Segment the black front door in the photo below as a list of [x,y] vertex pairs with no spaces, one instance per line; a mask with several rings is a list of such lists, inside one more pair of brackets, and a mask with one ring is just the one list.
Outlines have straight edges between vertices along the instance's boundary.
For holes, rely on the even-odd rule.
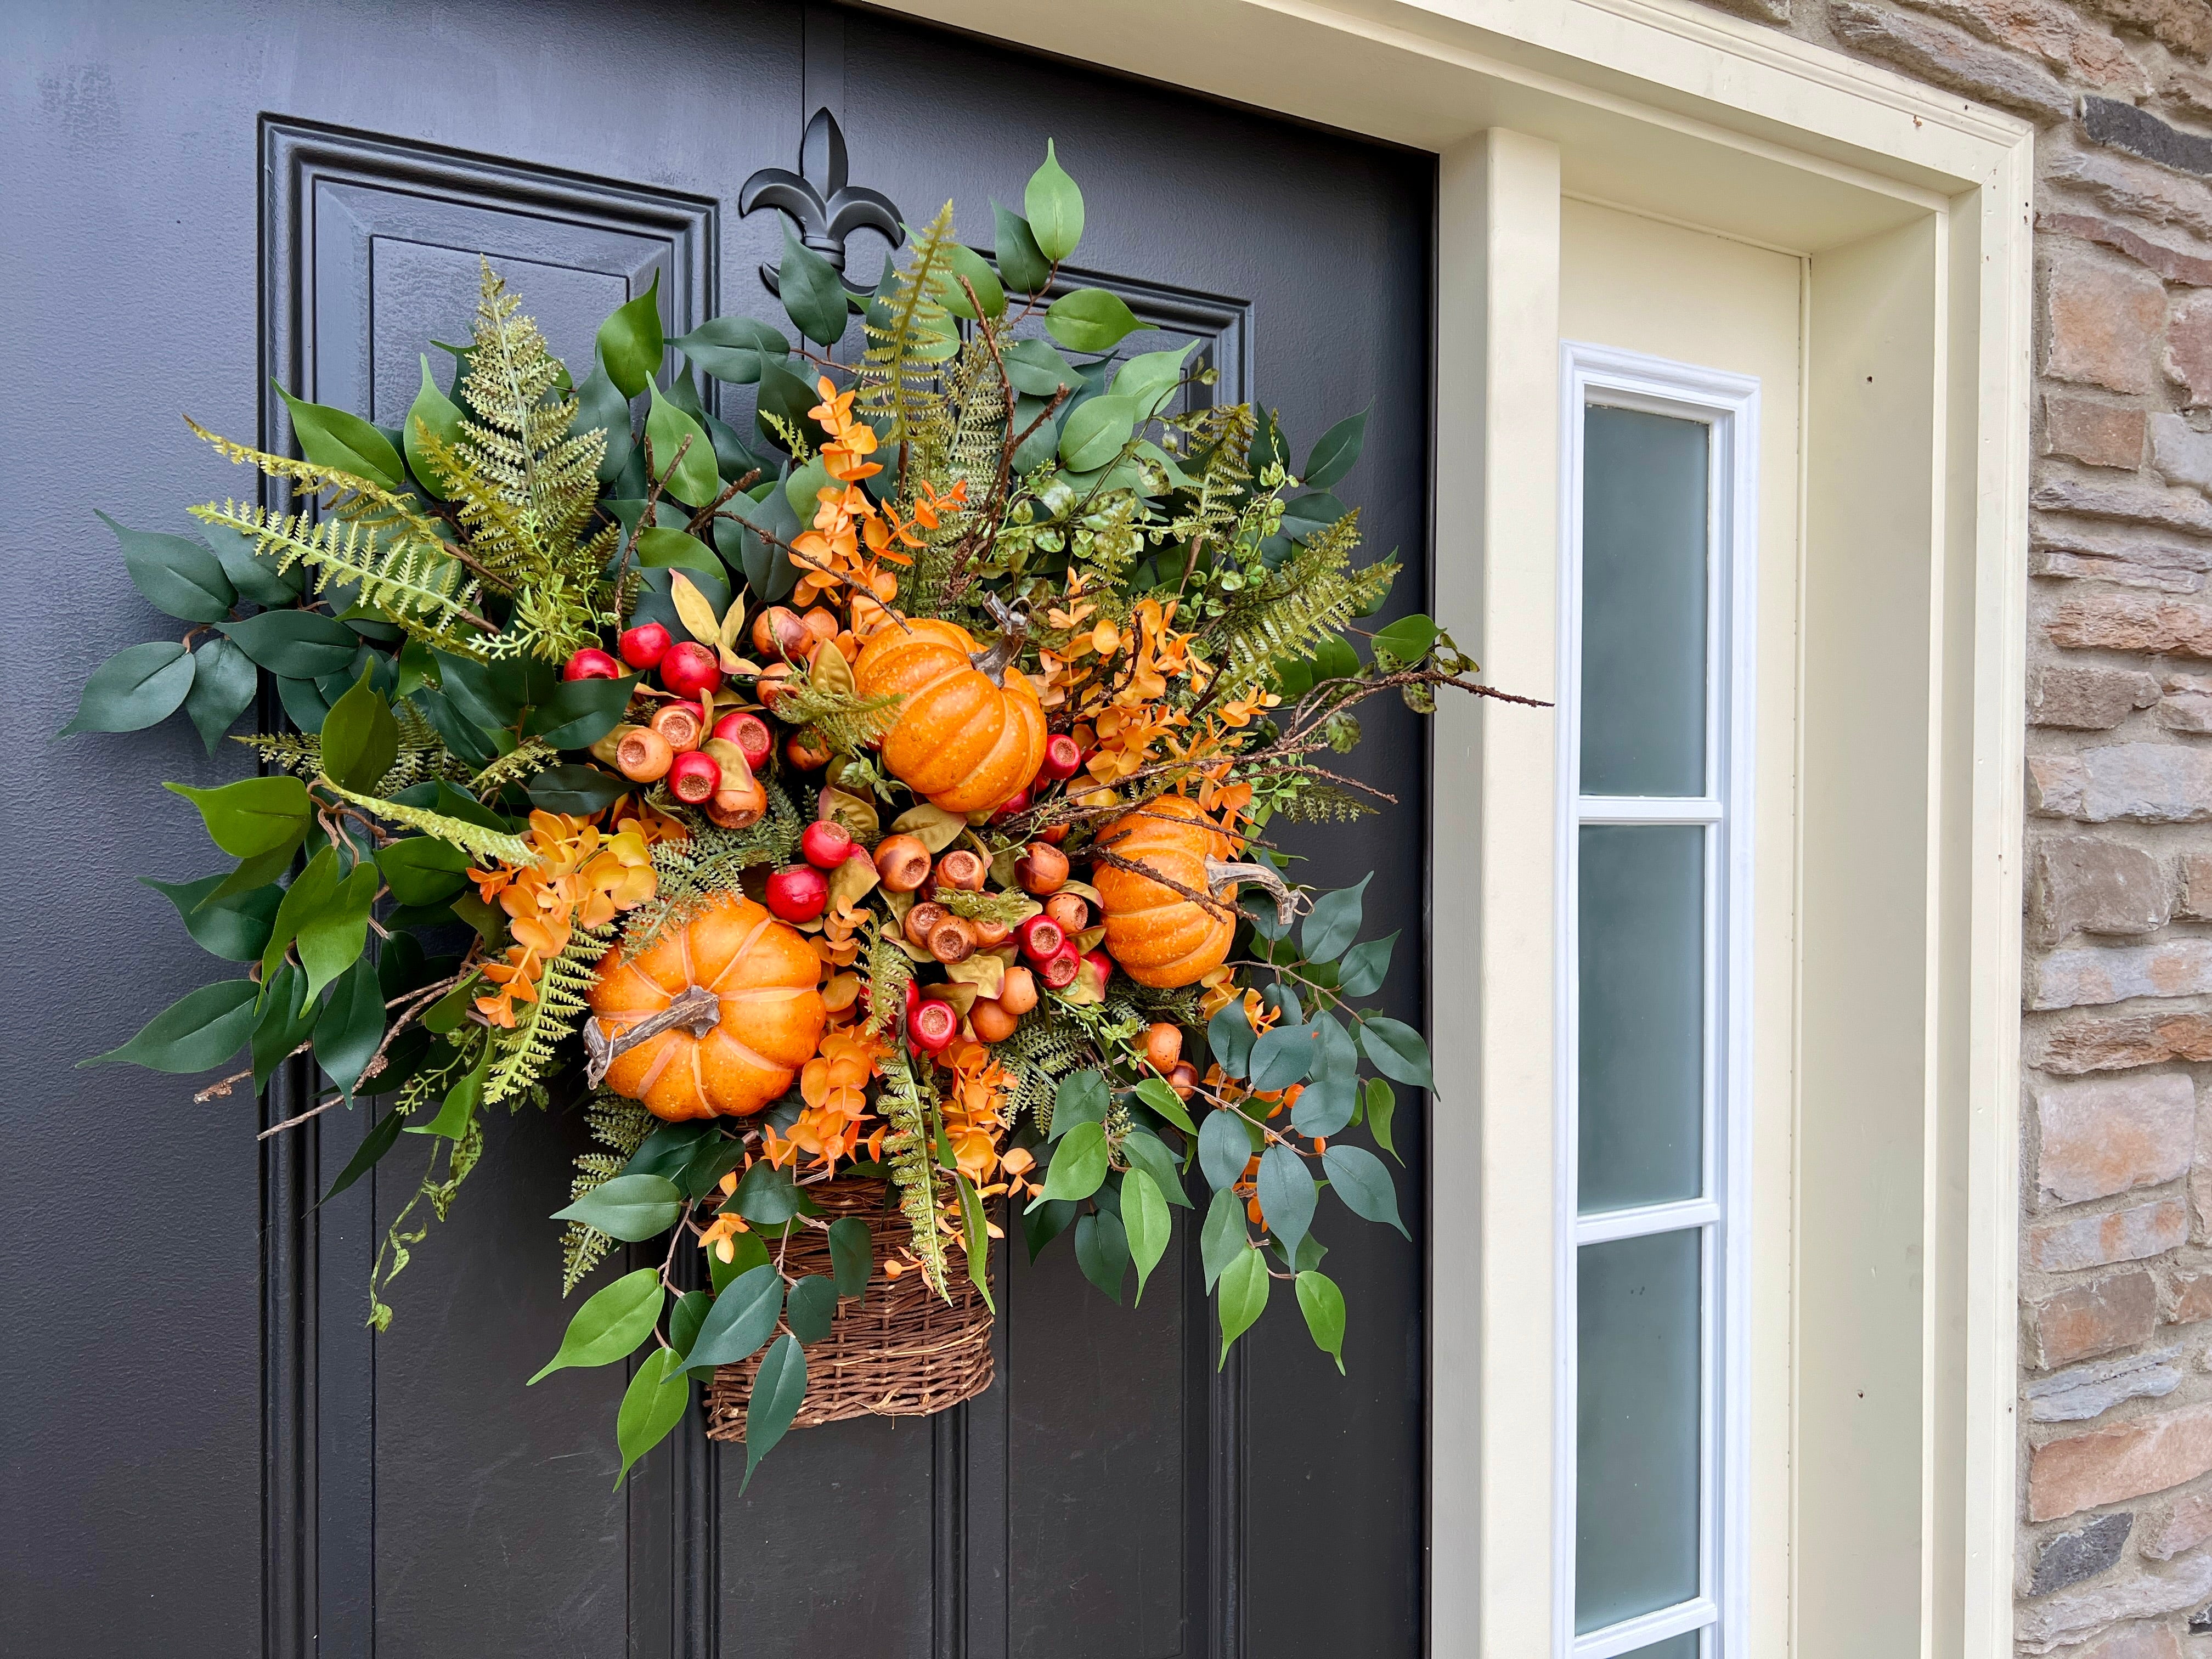
[[[1419,1651],[1425,1596],[1421,1255],[1382,1227],[1342,1228],[1329,1268],[1353,1307],[1343,1378],[1280,1305],[1218,1370],[1194,1246],[1136,1310],[1114,1307],[1081,1281],[1066,1243],[1002,1263],[998,1383],[979,1401],[932,1419],[866,1419],[793,1434],[741,1496],[732,1456],[688,1425],[612,1494],[617,1369],[568,1371],[524,1392],[564,1326],[555,1224],[582,1124],[531,1110],[494,1124],[484,1164],[393,1290],[390,1334],[363,1328],[370,1255],[415,1179],[398,1158],[324,1209],[311,1207],[364,1127],[341,1113],[257,1146],[256,1107],[243,1097],[191,1104],[191,1082],[70,1068],[166,1004],[205,963],[131,872],[198,875],[198,826],[151,785],[238,776],[240,751],[205,757],[177,723],[135,738],[51,744],[90,667],[153,629],[92,509],[149,529],[186,530],[183,505],[239,486],[176,420],[280,439],[265,380],[393,425],[415,394],[420,342],[465,337],[479,254],[495,261],[570,362],[586,362],[598,319],[659,276],[672,336],[722,313],[777,313],[758,272],[781,245],[774,212],[739,213],[739,185],[762,165],[793,166],[805,118],[826,107],[843,126],[854,182],[884,191],[918,223],[950,196],[968,240],[989,246],[992,198],[1015,202],[1050,136],[1089,200],[1083,272],[1219,369],[1217,398],[1273,406],[1298,451],[1342,414],[1371,409],[1365,460],[1347,484],[1373,546],[1407,556],[1393,611],[1425,604],[1432,160],[863,13],[788,0],[525,0],[64,4],[12,5],[2,23],[12,374],[6,410],[10,795],[20,807],[7,914],[15,1006],[0,1097],[0,1164],[10,1178],[0,1288],[0,1650],[10,1656],[866,1655],[1074,1659],[1401,1655]],[[1425,735],[1409,714],[1376,713],[1358,763],[1399,809],[1304,845],[1324,883],[1375,869],[1370,927],[1423,937]],[[1401,1113],[1407,1221],[1421,1237],[1422,1115]],[[1421,952],[1401,951],[1390,1012],[1422,1019]],[[883,246],[863,233],[852,269],[872,277]]]

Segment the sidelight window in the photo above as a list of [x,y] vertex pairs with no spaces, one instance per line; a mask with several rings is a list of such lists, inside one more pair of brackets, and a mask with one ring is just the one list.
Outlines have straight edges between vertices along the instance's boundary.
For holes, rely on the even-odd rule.
[[1565,350],[1560,870],[1559,1534],[1561,1659],[1738,1659],[1743,1651],[1743,1528],[1747,1027],[1750,609],[1756,382],[1605,349],[1571,345]]

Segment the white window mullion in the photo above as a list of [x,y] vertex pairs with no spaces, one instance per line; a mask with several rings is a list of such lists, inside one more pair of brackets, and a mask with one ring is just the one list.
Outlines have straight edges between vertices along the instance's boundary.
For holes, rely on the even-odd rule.
[[[1745,1659],[1746,1228],[1750,710],[1748,696],[1757,383],[1743,378],[1571,343],[1565,349],[1562,417],[1559,1082],[1558,1659]],[[1591,1431],[1651,1484],[1639,1492],[1651,1516],[1641,1534],[1596,1521],[1587,1540],[1577,1513],[1585,1381],[1593,1389]],[[1662,417],[1651,422],[1610,420],[1602,435],[1622,466],[1593,509],[1610,529],[1598,618],[1593,627],[1601,658],[1586,676],[1585,445],[1592,408]],[[1598,1071],[1584,1078],[1584,990],[1620,1012],[1622,1046],[1594,1048]],[[1680,516],[1696,487],[1680,471],[1692,426],[1703,430],[1703,523]],[[1654,1344],[1648,1402],[1622,1362],[1622,1342]],[[1652,540],[1618,491],[1627,479],[1654,489]],[[1581,956],[1586,927],[1621,957],[1590,981]],[[1589,1606],[1576,1582],[1586,1541],[1598,1553]],[[1613,1369],[1583,1376],[1583,1313],[1601,1360]],[[1690,659],[1664,654],[1670,637],[1687,645],[1702,625],[1704,647]],[[1643,1547],[1652,1536],[1676,1540],[1674,1560]],[[1656,1607],[1639,1600],[1680,1585],[1680,1599]],[[1577,1636],[1577,1622],[1610,1613],[1618,1619]],[[1583,880],[1583,860],[1603,854],[1595,888]],[[1692,580],[1703,580],[1702,604],[1685,611]],[[1594,1304],[1579,1307],[1587,1252],[1587,1267]],[[1583,1166],[1586,1132],[1602,1166]],[[1692,1456],[1689,1469],[1666,1455],[1669,1444]],[[1683,1161],[1691,1125],[1699,1139],[1694,1159]],[[1701,563],[1683,565],[1703,536]]]

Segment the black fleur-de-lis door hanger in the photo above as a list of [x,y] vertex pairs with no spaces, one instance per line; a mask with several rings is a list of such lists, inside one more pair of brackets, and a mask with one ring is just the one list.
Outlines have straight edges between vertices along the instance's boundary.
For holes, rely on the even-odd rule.
[[[902,214],[882,191],[848,184],[848,161],[843,134],[827,107],[817,110],[805,129],[800,149],[799,173],[768,167],[755,172],[742,185],[738,203],[740,217],[764,207],[788,215],[805,246],[825,258],[849,293],[864,298],[873,291],[870,286],[854,283],[846,274],[846,240],[857,229],[878,231],[895,248],[905,240]],[[770,293],[781,293],[778,267],[763,263],[760,275]]]

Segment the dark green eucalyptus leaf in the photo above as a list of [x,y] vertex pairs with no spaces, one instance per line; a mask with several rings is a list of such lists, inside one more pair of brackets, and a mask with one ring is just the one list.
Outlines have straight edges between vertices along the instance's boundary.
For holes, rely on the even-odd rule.
[[1376,1069],[1393,1080],[1423,1089],[1433,1089],[1431,1059],[1427,1044],[1419,1032],[1401,1022],[1378,1016],[1367,1018],[1360,1028],[1361,1046]]
[[1265,1309],[1271,1283],[1265,1260],[1258,1249],[1248,1247],[1228,1263],[1220,1274],[1216,1297],[1223,1340],[1218,1369],[1225,1367],[1226,1355],[1236,1339],[1256,1322]]
[[1303,542],[1344,518],[1347,510],[1337,497],[1324,491],[1297,496],[1286,503],[1279,533],[1295,542]]
[[1256,1040],[1252,1054],[1251,1087],[1256,1091],[1265,1092],[1285,1088],[1306,1078],[1320,1054],[1313,1029],[1303,1024],[1279,1025]]
[[118,732],[140,730],[159,722],[183,704],[194,682],[195,661],[184,646],[175,641],[159,641],[127,647],[109,658],[88,680],[75,715],[57,736],[88,732]]
[[270,382],[290,411],[294,434],[305,458],[313,465],[351,474],[392,491],[404,489],[404,470],[398,451],[380,429],[347,411],[295,398],[273,376]]
[[699,393],[691,366],[687,362],[666,378],[665,394],[669,401],[696,422],[702,422],[706,411]]
[[740,1362],[757,1352],[774,1333],[784,1306],[785,1283],[772,1264],[764,1261],[738,1274],[719,1291],[687,1357],[689,1366],[700,1370]]
[[385,1000],[374,964],[364,959],[356,962],[336,980],[313,1030],[314,1059],[334,1085],[349,1098],[382,1040],[386,1030]]
[[785,549],[802,528],[782,487],[772,484],[764,497],[754,502],[741,496],[729,505],[741,514],[738,521],[718,514],[714,523],[715,541],[725,559],[739,570],[756,595],[774,604],[787,599],[795,587],[799,570]]
[[652,386],[646,429],[655,477],[662,480],[666,495],[696,508],[711,502],[721,488],[712,442],[697,422],[663,395],[658,386]]
[[532,1384],[556,1370],[568,1367],[603,1365],[627,1357],[652,1334],[664,1304],[665,1292],[657,1267],[638,1269],[605,1285],[580,1305],[571,1320],[555,1358],[528,1381]]
[[1094,1195],[1104,1181],[1109,1169],[1108,1150],[1101,1125],[1092,1122],[1078,1123],[1059,1139],[1047,1172],[1046,1183],[1041,1201],[1060,1199],[1077,1200]]
[[1332,1280],[1316,1270],[1299,1270],[1294,1283],[1297,1299],[1315,1345],[1334,1359],[1341,1375],[1345,1370],[1342,1349],[1346,1324],[1346,1310],[1341,1292]]
[[690,1401],[690,1380],[675,1349],[655,1347],[648,1352],[630,1380],[617,1413],[617,1443],[623,1460],[614,1489],[619,1491],[633,1465],[668,1436],[681,1420]]
[[374,688],[370,677],[365,674],[331,706],[322,730],[320,755],[324,774],[343,787],[359,793],[372,793],[398,757],[398,726],[387,702]]
[[532,711],[525,729],[554,749],[572,750],[586,748],[619,725],[637,679],[635,676],[614,679],[583,679],[563,681]]
[[1123,1176],[1121,1219],[1126,1237],[1127,1248],[1137,1274],[1135,1302],[1139,1306],[1146,1282],[1164,1253],[1170,1238],[1172,1224],[1166,1200],[1151,1175],[1142,1168],[1132,1168]]
[[465,851],[434,836],[414,836],[391,842],[375,852],[375,862],[397,902],[410,906],[440,905],[465,887],[471,857]]
[[1084,382],[1078,370],[1046,340],[1032,338],[1018,342],[1005,348],[1001,354],[1008,380],[1018,394],[1041,401],[1025,415],[1017,409],[1017,430],[1027,425],[1042,406],[1041,400],[1048,399],[1064,386],[1073,392],[1083,389]]
[[106,1063],[126,1063],[174,1075],[204,1072],[229,1059],[246,1042],[254,1020],[254,1003],[258,988],[250,979],[221,981],[193,990],[157,1015],[123,1046],[79,1063],[82,1066]]
[[1030,1261],[1034,1262],[1045,1247],[1073,1224],[1079,1206],[1073,1200],[1054,1200],[1030,1206],[1024,1215],[1024,1237]]
[[1249,1246],[1243,1200],[1233,1192],[1225,1189],[1214,1193],[1203,1224],[1200,1243],[1206,1290],[1211,1292],[1224,1269]]
[[848,318],[845,290],[836,270],[823,257],[807,247],[793,234],[788,220],[781,220],[785,244],[778,272],[778,295],[787,314],[803,334],[822,346],[833,347],[842,339]]
[[625,1175],[611,1178],[554,1214],[551,1218],[579,1222],[623,1242],[636,1243],[657,1237],[675,1224],[683,1209],[683,1195],[673,1182],[660,1176]]
[[1289,462],[1288,448],[1274,410],[1262,410],[1258,415],[1254,439],[1248,450],[1249,474],[1256,484],[1269,465],[1279,464],[1287,468]]
[[1319,1077],[1305,1085],[1293,1109],[1292,1122],[1298,1133],[1310,1137],[1329,1137],[1341,1133],[1355,1118],[1360,1102],[1358,1080],[1354,1073]]
[[1218,1107],[1208,1115],[1199,1130],[1198,1146],[1200,1166],[1210,1185],[1218,1192],[1226,1190],[1242,1179],[1253,1150],[1244,1118],[1231,1109]]
[[647,291],[627,301],[601,323],[595,337],[595,356],[626,401],[642,392],[664,359],[665,339],[658,296],[659,270],[655,266]]
[[1410,1235],[1401,1220],[1395,1188],[1387,1169],[1375,1155],[1355,1145],[1341,1142],[1330,1146],[1323,1155],[1323,1168],[1331,1190],[1356,1214],[1365,1219],[1393,1226],[1410,1240]]
[[1133,399],[1108,395],[1091,398],[1073,410],[1061,428],[1058,448],[1061,460],[1071,471],[1089,472],[1114,462],[1133,435],[1139,410]]
[[1310,489],[1321,490],[1330,489],[1349,472],[1358,459],[1363,448],[1367,413],[1364,410],[1331,427],[1315,445],[1300,475],[1302,483]]
[[713,1302],[713,1295],[708,1291],[694,1290],[683,1294],[668,1311],[668,1336],[672,1349],[677,1355],[688,1355]]
[[1373,876],[1371,872],[1353,886],[1327,892],[1317,900],[1302,924],[1300,940],[1308,960],[1317,963],[1334,961],[1357,939],[1364,914],[1364,894]]
[[771,325],[749,317],[730,316],[712,319],[672,343],[705,373],[727,384],[749,385],[759,381],[764,362],[781,362],[791,354],[788,339]]
[[[721,1241],[707,1251],[711,1288],[718,1298],[732,1282],[757,1267],[769,1264],[770,1255],[757,1233],[744,1232]],[[721,1251],[726,1247],[730,1254],[726,1261]]]
[[1297,1248],[1310,1229],[1316,1204],[1316,1186],[1302,1157],[1288,1146],[1276,1142],[1262,1153],[1257,1177],[1257,1195],[1269,1231],[1288,1256],[1294,1259]]
[[1131,1251],[1123,1218],[1103,1210],[1079,1216],[1076,1224],[1074,1246],[1078,1264],[1086,1279],[1118,1304],[1122,1301],[1122,1285],[1131,1263]]
[[224,959],[239,962],[256,961],[262,956],[283,893],[271,884],[217,899],[213,896],[227,878],[219,874],[188,883],[170,884],[143,877],[139,878],[174,903],[192,938],[204,949]]
[[813,385],[780,362],[763,362],[757,401],[757,418],[762,436],[779,450],[784,448],[784,438],[763,417],[774,414],[797,428],[817,452],[828,435],[806,411],[821,404],[820,394]]
[[1051,264],[1039,247],[1027,220],[993,201],[996,246],[994,258],[1006,288],[1030,295],[1042,293],[1051,279]]
[[955,243],[947,249],[951,274],[942,282],[939,296],[947,309],[958,317],[971,321],[977,320],[977,312],[968,298],[970,289],[981,305],[982,316],[996,319],[1004,313],[1006,299],[998,275],[977,252]]
[[800,1194],[790,1175],[763,1161],[756,1162],[741,1178],[730,1206],[748,1222],[761,1226],[776,1226],[789,1221],[800,1213]]
[[498,749],[483,727],[465,712],[459,703],[441,691],[426,685],[416,689],[409,697],[448,749],[467,764],[480,769],[498,755]]
[[1158,1136],[1140,1127],[1133,1128],[1124,1139],[1121,1151],[1132,1167],[1146,1170],[1169,1204],[1185,1208],[1193,1207],[1183,1187],[1182,1173],[1177,1158]]
[[[278,676],[275,683],[286,717],[305,734],[319,735],[331,700],[325,696],[316,680]],[[345,683],[340,676],[337,680],[341,691]]]
[[1016,448],[1012,466],[1017,473],[1026,473],[1054,462],[1060,431],[1067,414],[1065,404],[1054,419],[1042,419],[1049,406],[1044,399],[1024,398],[1018,399],[1012,428],[1017,434],[1026,434]]
[[[447,446],[458,446],[465,441],[464,412],[433,380],[426,355],[418,354],[421,374],[419,389],[403,426],[403,447],[408,466],[416,480],[432,495],[443,498],[453,494],[453,483],[430,457],[421,430],[426,428],[430,435]],[[579,431],[589,428],[580,425]]]
[[1134,407],[1138,425],[1155,416],[1182,380],[1184,362],[1197,343],[1194,342],[1181,348],[1142,354],[1122,362],[1115,368],[1111,386],[1112,395],[1127,398]]
[[1424,614],[1401,617],[1375,632],[1370,645],[1377,655],[1385,654],[1402,664],[1414,664],[1425,659],[1440,633],[1435,623]]
[[240,599],[260,606],[287,606],[295,603],[304,585],[304,566],[280,571],[276,557],[259,556],[254,540],[226,526],[210,524],[202,526],[202,533]]
[[132,531],[95,508],[95,514],[118,538],[131,580],[143,596],[160,611],[191,623],[212,623],[224,620],[239,596],[216,554],[198,541],[171,534]]
[[622,1175],[653,1175],[677,1182],[698,1150],[700,1144],[712,1133],[711,1126],[702,1120],[658,1124],[639,1146],[622,1168]]
[[361,641],[354,631],[335,617],[302,610],[274,610],[221,625],[222,631],[234,640],[255,663],[277,675],[293,678],[312,679],[346,671],[352,664]]
[[579,435],[597,429],[606,433],[606,446],[596,472],[602,485],[614,483],[629,460],[635,445],[629,401],[614,382],[602,362],[595,362],[592,372],[577,389],[578,413],[571,430]]
[[1248,1074],[1251,1051],[1255,1039],[1241,1000],[1228,1002],[1212,1016],[1206,1027],[1208,1050],[1229,1078],[1243,1078]]
[[276,775],[250,778],[208,790],[169,782],[162,787],[190,800],[200,811],[212,840],[222,850],[240,859],[296,848],[312,820],[313,809],[305,785],[295,776]]
[[788,1429],[805,1392],[807,1373],[804,1348],[788,1334],[780,1337],[763,1359],[755,1378],[745,1415],[746,1469],[739,1487],[742,1494],[760,1460],[778,1443]]
[[233,641],[216,636],[204,641],[194,653],[194,672],[184,706],[211,755],[240,715],[252,702],[259,678],[254,664]]
[[594,766],[570,763],[544,769],[527,781],[526,791],[534,807],[580,817],[605,809],[631,787],[624,781]]
[[1076,289],[1054,301],[1046,311],[1046,327],[1054,339],[1068,349],[1087,354],[1108,352],[1121,339],[1146,326],[1119,296],[1103,289],[1090,288]]
[[861,1218],[848,1216],[831,1224],[828,1237],[836,1292],[842,1297],[864,1297],[873,1269],[872,1242],[866,1223]]
[[406,1109],[394,1106],[371,1128],[343,1169],[317,1204],[319,1208],[353,1185],[380,1160],[398,1142]]
[[1102,1124],[1111,1101],[1104,1074],[1094,1069],[1074,1073],[1060,1080],[1055,1090],[1052,1122],[1051,1138],[1056,1139],[1080,1123]]
[[1036,247],[1046,259],[1057,264],[1074,253],[1085,227],[1085,206],[1079,188],[1058,162],[1052,139],[1048,139],[1048,157],[1028,181],[1024,198],[1024,217]]
[[295,963],[283,961],[273,975],[264,975],[261,995],[263,1007],[250,1032],[249,1043],[257,1092],[295,1051],[309,1040],[320,1009],[304,997],[305,975]]
[[830,1333],[836,1310],[837,1289],[830,1278],[816,1275],[802,1276],[787,1291],[785,1316],[789,1329],[807,1346],[824,1340]]
[[1395,930],[1389,935],[1356,945],[1345,954],[1340,967],[1338,989],[1345,997],[1358,999],[1373,994],[1386,980],[1397,933]]

